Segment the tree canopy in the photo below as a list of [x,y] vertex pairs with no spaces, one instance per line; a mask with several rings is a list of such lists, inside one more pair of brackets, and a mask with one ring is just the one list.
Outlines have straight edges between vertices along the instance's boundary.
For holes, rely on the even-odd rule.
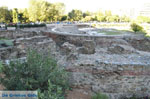
[[0,8],[0,22],[6,22],[4,23],[12,22],[12,14],[11,16],[12,12],[11,10],[8,10],[8,7],[3,6],[1,7]]
[[65,5],[62,3],[55,3],[53,4],[48,2],[44,0],[30,0],[28,11],[29,15],[29,20],[33,22],[39,21],[43,22],[48,21],[57,21],[61,19],[61,16],[63,16],[65,9]]
[[[76,9],[72,9],[72,11],[71,11],[66,14],[65,11],[65,4],[63,3],[51,3],[45,0],[30,0],[29,5],[29,7],[24,9],[20,9],[16,8],[12,9],[8,9],[8,7],[3,7],[5,6],[0,7],[0,23],[2,22],[6,23],[10,23],[11,22],[15,23],[22,22],[20,23],[38,22],[44,22],[69,21],[81,21],[85,22],[90,21],[107,22],[129,22],[131,21],[130,17],[126,16],[127,15],[122,15],[122,16],[111,14],[113,13],[109,10],[103,11],[104,10],[99,10],[96,12],[88,12],[90,11],[83,12],[80,10]],[[150,17],[143,16],[139,16],[138,18],[137,16],[137,21],[140,22],[145,22],[150,23]]]
[[72,21],[78,21],[82,19],[83,15],[82,11],[78,10],[72,10],[72,11],[68,13],[69,19]]

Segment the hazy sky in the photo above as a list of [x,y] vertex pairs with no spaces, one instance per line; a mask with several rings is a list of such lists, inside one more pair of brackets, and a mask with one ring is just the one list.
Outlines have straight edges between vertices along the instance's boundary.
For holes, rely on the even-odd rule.
[[[150,0],[48,0],[46,1],[53,2],[61,2],[65,3],[67,11],[69,11],[73,9],[79,9],[83,11],[89,10],[90,11],[95,11],[101,8],[104,9],[111,9],[109,10],[113,9],[111,10],[116,9],[121,9],[136,8],[140,8],[142,4],[149,2],[150,2]],[[28,4],[29,0],[0,0],[0,6],[4,5],[9,7],[10,8],[23,8],[28,7]]]

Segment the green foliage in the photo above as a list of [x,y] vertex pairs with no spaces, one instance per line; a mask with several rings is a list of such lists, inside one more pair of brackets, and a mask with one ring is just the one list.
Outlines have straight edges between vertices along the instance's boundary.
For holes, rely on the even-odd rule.
[[120,22],[130,22],[131,19],[128,17],[124,15],[125,16],[120,17]]
[[19,9],[18,12],[18,20],[20,23],[24,23],[29,22],[29,14],[27,8],[23,9]]
[[105,16],[112,16],[112,12],[110,10],[106,11],[108,10],[105,11]]
[[47,25],[43,23],[44,24],[19,24],[19,28],[25,28],[38,27],[45,27]]
[[91,13],[88,11],[87,11],[83,13],[83,18],[85,18],[87,16],[91,16]]
[[90,16],[86,16],[86,17],[82,19],[82,21],[87,22],[92,20],[92,17]]
[[18,23],[19,22],[18,19],[18,10],[19,9],[15,8],[13,10],[13,23]]
[[43,54],[33,50],[30,50],[27,55],[27,60],[25,61],[11,61],[9,65],[5,65],[1,68],[2,72],[0,72],[6,76],[2,78],[0,78],[1,83],[4,85],[7,90],[38,90],[39,92],[40,99],[63,99],[61,98],[49,98],[52,97],[64,97],[65,88],[66,89],[68,88],[67,75],[67,74],[64,70],[57,66],[57,62],[50,56],[47,56]]
[[92,96],[92,99],[109,99],[107,95],[100,93],[95,94],[97,95]]
[[[130,18],[126,16],[123,16],[113,15],[110,10],[103,12],[99,10],[99,11],[95,13],[96,12],[91,12],[87,11],[82,13],[82,11],[80,10],[71,10],[73,11],[69,12],[67,16],[64,15],[65,10],[65,6],[64,3],[51,3],[45,0],[30,0],[29,4],[29,8],[21,9],[14,8],[12,11],[10,9],[9,11],[7,7],[0,7],[0,14],[1,12],[0,18],[0,22],[4,22],[8,23],[13,21],[13,23],[21,23],[38,22],[44,22],[63,21],[67,20],[72,21],[85,21],[83,22],[91,21],[108,22],[129,22],[130,20]],[[148,22],[149,18],[140,16],[139,18],[138,16],[138,20],[140,20],[140,22]]]
[[[49,79],[48,82],[48,90],[47,90],[42,93],[41,92],[39,89],[39,99],[64,99],[63,93],[64,95],[64,93],[61,86],[56,86],[51,83]],[[55,92],[55,93],[54,94],[54,92]]]
[[92,24],[92,27],[96,27],[96,24]]
[[23,9],[21,13],[23,14],[22,19],[23,20],[19,20],[23,23],[28,23],[29,21],[29,13],[26,7],[25,9]]
[[62,16],[60,21],[64,21],[67,20],[67,15],[63,15],[65,16]]
[[133,31],[135,32],[139,32],[143,31],[143,27],[135,23],[132,23],[130,26]]
[[43,23],[39,24],[9,24],[5,26],[8,27],[14,27],[19,28],[17,27],[21,28],[25,28],[38,27],[45,27],[47,25]]
[[64,13],[65,9],[65,5],[62,3],[50,3],[44,0],[30,0],[28,11],[29,16],[29,20],[33,22],[39,21],[43,22],[48,21],[57,21],[61,19],[61,17]]
[[150,17],[144,16],[138,16],[137,19],[138,22],[143,23],[150,23]]
[[121,16],[121,17],[117,15],[112,15],[111,11],[105,11],[105,13],[101,12],[103,11],[99,11],[95,14],[96,18],[97,16],[96,21],[103,22],[129,22],[130,20],[130,18],[126,16]]
[[0,37],[0,40],[8,40],[8,38],[2,37]]
[[9,9],[6,7],[0,7],[0,23],[3,22],[7,23],[12,21],[11,10],[7,10]]
[[73,21],[77,21],[81,20],[83,16],[82,11],[78,10],[72,10],[72,11],[68,13],[69,19]]
[[[65,6],[64,3],[51,3],[45,0],[30,0],[29,4],[29,8],[21,9],[14,8],[12,11],[10,9],[9,11],[7,7],[0,7],[0,22],[4,22],[8,23],[13,21],[13,23],[17,23],[19,22],[23,23],[36,22],[44,22],[63,21],[67,20],[72,21],[81,21],[81,20],[85,22],[87,21],[91,21],[108,22],[129,22],[130,20],[130,18],[126,16],[123,16],[113,15],[110,10],[104,12],[99,10],[98,12],[91,12],[87,11],[82,13],[82,11],[78,10],[71,10],[73,11],[69,12],[67,16],[64,15],[65,10]],[[149,20],[150,18],[148,17],[139,16],[138,18],[137,18],[139,22],[150,22]]]

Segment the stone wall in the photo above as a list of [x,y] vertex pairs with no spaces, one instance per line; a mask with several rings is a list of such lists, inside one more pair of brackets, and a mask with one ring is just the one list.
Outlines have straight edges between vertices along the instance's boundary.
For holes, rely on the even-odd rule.
[[66,69],[66,71],[70,72],[69,79],[70,84],[72,88],[72,91],[69,91],[67,95],[67,99],[90,99],[91,95],[98,92],[104,93],[109,96],[110,99],[123,99],[126,97],[131,97],[134,95],[141,97],[150,96],[150,58],[149,39],[142,36],[138,36],[136,35],[131,37],[129,36],[97,36],[81,35],[65,34],[55,33],[51,31],[46,33],[47,30],[28,31],[24,31],[18,30],[20,31],[5,31],[0,33],[0,37],[8,38],[14,40],[14,46],[0,49],[0,59],[2,60],[11,59],[15,57],[20,58],[26,56],[26,53],[29,48],[37,49],[46,53],[51,52],[55,56],[58,61],[57,63],[62,66]]
[[55,53],[56,49],[55,42],[50,38],[46,36],[43,36],[43,32],[41,31],[27,31],[18,30],[14,31],[1,31],[0,36],[2,38],[8,39],[13,41],[14,45],[13,43],[14,46],[7,47],[1,48],[0,49],[0,58],[1,60],[5,60],[14,58],[18,58],[25,57],[28,50],[29,49],[34,49],[45,52],[45,53],[49,53],[51,51]]
[[[58,62],[65,67],[67,71],[71,73],[69,81],[73,89],[73,90],[69,92],[68,97],[68,98],[76,99],[81,97],[75,96],[77,98],[72,98],[71,95],[76,94],[80,92],[80,96],[84,97],[88,97],[95,93],[99,92],[104,93],[109,96],[110,99],[125,99],[131,97],[135,95],[138,98],[149,96],[150,98],[150,72],[150,54],[149,52],[150,50],[148,45],[150,44],[149,39],[144,37],[140,35],[130,36],[93,36],[81,35],[65,34],[55,33],[51,31],[52,32],[45,32],[44,34],[52,38],[56,43],[59,48],[59,51],[63,51],[63,58],[60,58]],[[65,44],[66,51],[64,53],[64,49],[62,46]],[[85,42],[90,42],[91,43],[86,43],[90,46],[86,46]],[[89,50],[94,50],[94,52],[90,53]],[[73,51],[69,51],[67,49],[69,49]],[[88,52],[86,49],[88,49],[89,48]],[[80,99],[84,99],[86,98],[82,98]],[[67,59],[70,58],[70,60]],[[67,47],[68,44],[68,48]]]

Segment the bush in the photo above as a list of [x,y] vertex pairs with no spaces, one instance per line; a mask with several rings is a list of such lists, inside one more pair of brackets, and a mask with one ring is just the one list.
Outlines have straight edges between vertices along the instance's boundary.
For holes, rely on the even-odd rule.
[[97,95],[92,96],[92,99],[109,99],[107,95],[100,93],[95,94]]
[[6,27],[10,27],[23,28],[27,28],[40,27],[45,27],[47,25],[43,23],[39,24],[10,24],[6,25]]
[[142,32],[143,31],[143,27],[135,23],[132,23],[130,26],[133,31],[136,32]]
[[[46,56],[33,50],[32,51],[30,50],[27,55],[27,60],[23,62],[24,61],[14,61],[16,62],[11,61],[9,65],[5,65],[0,69],[2,74],[6,75],[0,79],[2,85],[3,84],[5,86],[6,90],[39,90],[39,94],[41,98],[39,99],[43,99],[47,97],[63,97],[65,91],[68,87],[67,77],[67,73],[62,69],[59,69],[55,60],[50,56]],[[53,98],[46,98],[49,99],[55,99]],[[56,98],[59,99],[61,98]],[[43,96],[44,94],[44,98]]]
[[92,24],[92,27],[96,27],[96,24]]

